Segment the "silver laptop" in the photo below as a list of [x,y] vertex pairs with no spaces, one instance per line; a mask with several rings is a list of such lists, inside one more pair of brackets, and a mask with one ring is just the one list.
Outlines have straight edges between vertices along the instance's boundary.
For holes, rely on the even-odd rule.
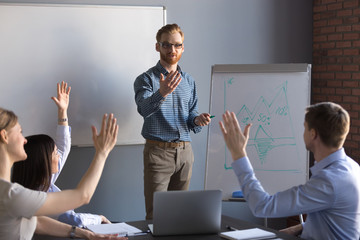
[[222,194],[221,190],[203,190],[201,191],[178,191],[156,192],[154,193],[153,218],[153,225],[148,225],[154,236],[165,235],[203,234],[219,233],[221,224]]

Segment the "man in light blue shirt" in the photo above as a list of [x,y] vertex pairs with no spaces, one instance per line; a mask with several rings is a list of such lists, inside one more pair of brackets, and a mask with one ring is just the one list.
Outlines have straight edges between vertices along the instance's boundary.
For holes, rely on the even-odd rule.
[[227,111],[223,116],[223,120],[220,125],[225,141],[234,161],[232,165],[246,199],[254,215],[258,217],[283,217],[303,214],[307,214],[307,218],[305,223],[283,230],[283,231],[293,235],[300,235],[305,239],[359,239],[360,235],[360,169],[358,164],[345,154],[343,145],[350,128],[350,119],[348,113],[339,105],[327,102],[310,105],[306,110],[304,126],[304,140],[306,148],[314,154],[315,164],[311,169],[312,176],[306,183],[272,195],[265,192],[260,183],[256,178],[251,164],[247,156],[246,149],[251,124],[247,125],[242,133],[235,114]]
[[153,193],[157,191],[178,190],[187,190],[190,182],[194,158],[191,145],[190,131],[197,133],[201,131],[202,126],[207,126],[210,122],[210,114],[206,113],[198,114],[198,100],[195,82],[193,78],[187,73],[183,71],[178,64],[184,50],[184,35],[178,24],[168,24],[160,29],[157,33],[156,38],[157,42],[155,45],[156,51],[160,53],[160,59],[156,65],[137,77],[134,83],[135,99],[138,111],[144,119],[142,131],[142,135],[146,140],[144,151],[144,189],[146,213],[146,219],[152,219],[153,199]]

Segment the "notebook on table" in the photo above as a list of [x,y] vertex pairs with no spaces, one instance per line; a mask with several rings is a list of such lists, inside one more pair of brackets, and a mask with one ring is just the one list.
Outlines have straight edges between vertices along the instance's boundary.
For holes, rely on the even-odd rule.
[[224,238],[231,240],[253,240],[268,239],[276,237],[276,234],[272,232],[267,231],[262,229],[256,228],[251,228],[253,229],[240,230],[224,232],[220,233],[219,235]]
[[153,209],[153,224],[148,226],[154,236],[165,235],[174,235],[197,234],[210,234],[219,232],[221,224],[222,194],[221,190],[204,190],[200,191],[178,191],[156,192],[154,194]]

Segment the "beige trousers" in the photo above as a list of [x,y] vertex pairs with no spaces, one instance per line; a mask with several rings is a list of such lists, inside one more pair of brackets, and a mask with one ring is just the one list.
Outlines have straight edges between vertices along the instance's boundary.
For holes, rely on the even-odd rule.
[[154,192],[159,191],[184,190],[188,190],[192,173],[192,167],[194,160],[194,156],[190,142],[184,142],[181,146],[171,147],[146,142],[144,149],[144,193],[145,197],[146,219],[152,219],[153,215],[153,196]]

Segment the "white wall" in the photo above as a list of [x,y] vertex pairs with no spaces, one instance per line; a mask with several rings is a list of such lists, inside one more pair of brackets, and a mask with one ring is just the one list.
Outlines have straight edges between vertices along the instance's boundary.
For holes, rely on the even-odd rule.
[[[183,70],[191,74],[196,80],[199,98],[199,112],[207,112],[209,108],[211,66],[215,64],[256,64],[279,63],[312,63],[312,0],[183,0],[179,1],[169,0],[55,0],[31,1],[22,0],[8,1],[0,0],[0,2],[36,3],[93,4],[140,5],[165,6],[167,10],[167,23],[179,23],[185,34],[185,51],[180,63]],[[78,211],[91,212],[106,215],[110,220],[124,221],[144,219],[145,213],[144,207],[143,186],[142,144],[132,146],[117,146],[110,156],[98,188],[90,204],[79,209]],[[71,188],[75,186],[86,169],[93,155],[93,148],[74,148],[58,181],[58,186],[62,188]],[[201,133],[192,136],[195,161],[190,189],[203,189],[204,185],[206,154],[207,128],[205,127]],[[242,216],[235,204],[224,203],[224,213],[245,219],[249,218],[249,212]],[[218,124],[220,118],[216,117],[211,124]]]

